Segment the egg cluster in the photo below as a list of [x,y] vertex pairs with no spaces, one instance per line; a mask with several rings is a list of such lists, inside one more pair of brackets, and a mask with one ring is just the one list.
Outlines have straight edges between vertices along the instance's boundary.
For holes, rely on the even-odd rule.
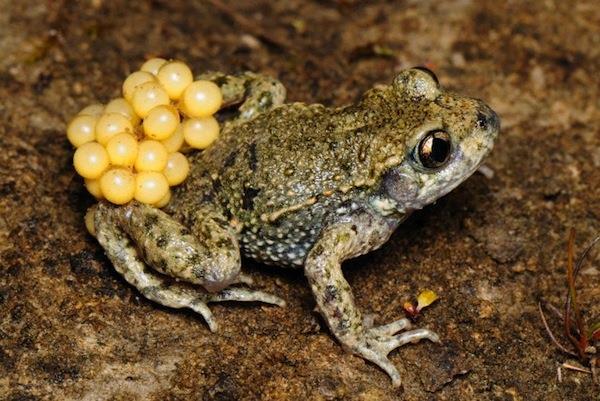
[[167,204],[171,196],[169,187],[183,183],[189,172],[189,165],[186,157],[180,152],[185,142],[190,148],[205,149],[219,136],[219,125],[213,115],[222,105],[222,95],[218,86],[210,81],[194,80],[191,69],[182,62],[154,58],[145,62],[139,70],[129,75],[123,83],[122,90],[123,97],[114,99],[105,105],[95,104],[85,107],[72,119],[67,128],[67,137],[76,149],[73,159],[75,169],[85,180],[85,185],[89,192],[99,199],[103,198],[115,204],[124,204],[134,199],[141,202],[161,207]]

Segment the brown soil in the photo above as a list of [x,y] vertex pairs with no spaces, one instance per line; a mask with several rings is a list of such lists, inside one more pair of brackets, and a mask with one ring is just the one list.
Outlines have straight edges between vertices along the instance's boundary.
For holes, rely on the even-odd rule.
[[[559,383],[556,368],[568,358],[554,349],[538,317],[537,302],[543,298],[559,306],[564,295],[567,228],[576,227],[578,250],[600,230],[600,9],[596,1],[386,1],[331,0],[319,1],[188,2],[183,0],[125,1],[0,1],[0,355],[0,400],[59,400],[600,400],[600,391],[587,374],[563,370]],[[72,150],[64,136],[65,124],[83,105],[117,96],[123,77],[155,54],[189,61],[195,70],[258,71],[276,76],[288,87],[290,100],[339,105],[351,101],[375,83],[386,82],[401,68],[424,64],[435,70],[445,87],[485,99],[502,117],[503,131],[487,164],[494,176],[475,175],[451,194],[410,218],[381,250],[347,264],[346,273],[361,308],[381,323],[402,316],[402,303],[425,287],[440,293],[441,300],[425,312],[419,323],[436,329],[444,340],[443,346],[426,343],[404,347],[390,356],[404,377],[404,388],[393,389],[387,376],[372,365],[343,351],[313,312],[314,303],[302,273],[272,269],[247,261],[246,266],[262,289],[280,294],[290,303],[286,308],[234,304],[213,306],[222,331],[211,335],[203,321],[191,313],[168,310],[145,300],[115,272],[83,224],[83,214],[92,201],[71,167]],[[597,252],[578,281],[586,317],[600,316],[600,262]]]

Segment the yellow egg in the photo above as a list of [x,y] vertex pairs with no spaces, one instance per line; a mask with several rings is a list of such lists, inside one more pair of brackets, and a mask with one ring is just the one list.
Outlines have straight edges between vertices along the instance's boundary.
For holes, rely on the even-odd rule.
[[91,235],[95,237],[96,236],[95,223],[94,218],[95,220],[95,208],[90,208],[86,213],[85,217],[84,218],[85,225],[88,231]]
[[183,182],[188,175],[190,168],[189,163],[186,157],[182,153],[176,152],[168,156],[167,164],[163,172],[166,178],[169,185],[172,186],[177,185]]
[[144,140],[139,144],[137,157],[135,163],[135,168],[138,172],[147,171],[151,171],[162,172],[166,166],[168,155],[167,151],[163,144],[154,140]]
[[220,89],[217,85],[209,81],[201,80],[199,81],[195,81],[188,85],[183,94],[180,106],[186,115],[193,117],[206,117],[210,116],[219,110],[222,104],[222,94]]
[[115,113],[111,113],[107,114],[103,114],[98,120],[96,124],[96,141],[105,147],[109,140],[114,136],[121,133],[133,133],[133,127],[130,121],[126,117],[121,114]]
[[134,136],[128,133],[123,133],[113,136],[107,143],[106,147],[111,165],[131,167],[136,161],[138,150],[138,141]]
[[103,197],[100,186],[100,180],[98,179],[84,179],[84,184],[89,193],[93,195],[96,199],[102,199]]
[[78,147],[95,139],[95,127],[98,118],[92,115],[83,114],[85,115],[79,115],[72,119],[67,128],[67,137],[73,146]]
[[157,75],[157,79],[166,91],[171,99],[179,99],[186,88],[192,83],[193,79],[192,71],[190,69],[185,63],[178,61],[172,61],[161,66]]
[[191,118],[183,122],[183,131],[185,140],[191,147],[199,149],[204,149],[211,145],[218,137],[220,128],[218,123],[214,117],[208,117],[204,118]]
[[146,72],[148,72],[154,75],[157,75],[159,69],[168,61],[162,58],[153,58],[148,60],[141,66],[140,70]]
[[135,191],[135,175],[129,170],[124,168],[116,167],[117,168],[112,168],[102,175],[100,179],[100,184],[101,190],[105,198],[112,203],[120,205],[127,203],[133,199]]
[[169,190],[169,186],[167,180],[163,174],[159,172],[149,172],[141,172],[136,175],[136,186],[134,198],[140,202],[148,204],[154,204],[162,200],[166,195]]
[[170,189],[169,189],[166,194],[161,200],[154,204],[155,207],[160,208],[161,208],[167,205],[169,202],[171,198],[171,193]]
[[94,104],[87,106],[81,110],[78,114],[79,115],[88,115],[96,117],[99,117],[104,111],[104,105],[97,103],[98,104]]
[[163,105],[152,108],[144,120],[143,123],[144,132],[148,138],[159,140],[165,140],[173,134],[178,126],[180,121],[180,117],[179,113],[175,107],[168,105]]
[[74,166],[78,174],[85,178],[92,179],[96,179],[105,171],[109,164],[109,160],[108,155],[104,147],[96,142],[89,142],[79,147],[75,152],[73,159]]
[[139,86],[145,83],[150,82],[157,82],[155,76],[148,72],[142,71],[136,71],[128,76],[123,83],[122,90],[123,96],[127,101],[131,103],[132,101],[134,90]]
[[179,124],[176,129],[174,133],[168,138],[161,141],[161,142],[166,148],[168,153],[171,153],[179,151],[184,142],[183,128],[183,124]]
[[140,119],[134,111],[133,108],[129,102],[123,98],[115,98],[108,103],[104,109],[104,113],[117,113],[122,115],[128,119],[131,123],[133,127],[140,123]]
[[169,96],[159,83],[153,82],[146,82],[146,83],[139,85],[134,91],[131,103],[134,110],[138,116],[145,118],[154,107],[161,105],[168,105],[170,102]]

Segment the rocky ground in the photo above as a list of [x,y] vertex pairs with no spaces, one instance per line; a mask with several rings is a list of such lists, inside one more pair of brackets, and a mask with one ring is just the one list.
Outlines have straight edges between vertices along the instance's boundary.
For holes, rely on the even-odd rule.
[[[589,374],[562,370],[562,382],[557,379],[557,367],[569,358],[554,348],[538,316],[537,303],[543,299],[560,306],[564,297],[568,228],[576,228],[577,252],[600,231],[600,9],[595,1],[368,1],[346,0],[270,2],[156,0],[147,2],[115,1],[0,1],[0,399],[14,401],[53,400],[401,400],[600,400],[600,391]],[[168,310],[145,300],[114,271],[95,240],[84,230],[83,214],[92,201],[71,167],[72,150],[64,135],[66,122],[84,105],[118,96],[121,80],[149,57],[158,55],[186,60],[195,70],[258,71],[278,77],[288,87],[290,100],[340,105],[352,101],[375,83],[388,82],[397,70],[423,64],[436,71],[444,87],[485,99],[502,117],[502,133],[486,165],[494,175],[477,174],[448,196],[410,218],[381,250],[348,263],[345,271],[360,306],[382,324],[402,315],[402,303],[426,287],[439,292],[441,300],[425,312],[418,323],[436,329],[444,344],[425,343],[404,347],[390,355],[404,377],[404,387],[394,390],[383,371],[343,351],[313,311],[314,302],[302,273],[278,270],[246,261],[245,266],[263,290],[278,293],[289,302],[287,308],[232,304],[212,307],[222,329],[212,335],[201,319],[191,313]],[[595,251],[578,280],[579,295],[586,316],[600,318],[600,259]]]

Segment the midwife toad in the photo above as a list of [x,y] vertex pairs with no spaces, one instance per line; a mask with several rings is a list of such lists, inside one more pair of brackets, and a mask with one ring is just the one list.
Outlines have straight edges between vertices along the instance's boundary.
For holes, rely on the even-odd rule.
[[399,385],[399,373],[387,357],[389,352],[404,344],[425,339],[437,342],[439,337],[428,329],[418,329],[397,333],[411,327],[405,318],[380,327],[369,327],[365,324],[340,267],[343,261],[379,248],[408,215],[449,192],[473,173],[490,150],[499,130],[499,121],[495,113],[481,101],[452,94],[441,89],[434,74],[422,67],[401,72],[389,86],[381,86],[368,91],[357,104],[338,108],[328,108],[321,105],[283,104],[286,90],[278,81],[251,73],[233,76],[216,73],[203,76],[219,85],[223,91],[225,106],[239,105],[236,115],[223,124],[221,138],[208,150],[192,155],[190,177],[175,192],[165,211],[135,202],[119,207],[102,202],[93,209],[97,238],[117,270],[147,298],[166,306],[177,308],[187,307],[201,314],[212,331],[218,328],[206,303],[225,301],[258,301],[283,306],[284,301],[273,295],[250,289],[251,280],[240,271],[240,254],[268,264],[304,268],[319,310],[334,335],[346,349],[378,365]]

